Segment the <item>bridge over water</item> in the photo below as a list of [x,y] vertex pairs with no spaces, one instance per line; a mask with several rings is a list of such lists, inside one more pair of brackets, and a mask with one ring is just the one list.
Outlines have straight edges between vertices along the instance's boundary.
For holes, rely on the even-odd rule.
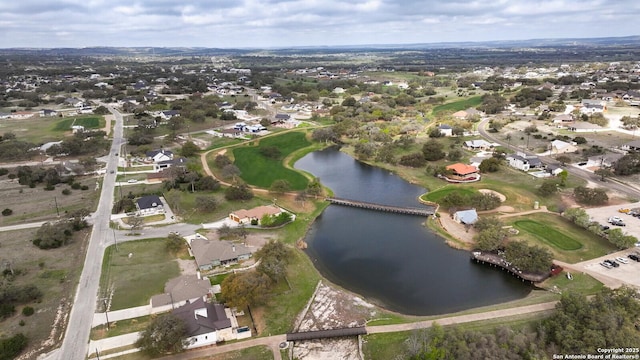
[[325,199],[332,204],[354,207],[386,212],[422,216],[433,216],[437,209],[435,206],[428,206],[423,208],[407,207],[402,207],[378,204],[374,203],[352,200],[333,197],[329,197]]

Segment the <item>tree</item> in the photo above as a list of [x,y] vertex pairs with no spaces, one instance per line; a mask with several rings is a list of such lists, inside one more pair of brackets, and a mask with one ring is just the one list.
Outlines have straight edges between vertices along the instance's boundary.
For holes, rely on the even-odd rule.
[[425,157],[423,153],[410,153],[412,154],[403,155],[400,159],[399,164],[403,166],[407,166],[415,168],[417,168],[425,166],[426,162],[426,161]]
[[484,173],[489,172],[495,172],[499,171],[501,163],[500,159],[492,157],[482,160],[482,161],[479,166],[479,170]]
[[506,233],[502,228],[493,227],[480,231],[474,238],[476,246],[479,250],[486,251],[494,251],[500,248],[506,236]]
[[544,197],[550,196],[558,192],[558,182],[554,180],[545,180],[538,188],[537,190],[540,195]]
[[127,221],[127,223],[130,227],[131,232],[134,232],[140,229],[144,223],[144,217],[137,215],[133,215],[126,217]]
[[604,182],[607,177],[613,176],[613,172],[610,168],[604,167],[600,167],[594,171],[594,174],[600,177],[600,181],[602,181]]
[[424,144],[422,148],[422,152],[425,160],[431,161],[435,161],[443,159],[446,155],[443,149],[443,145],[437,141],[433,139],[431,139]]
[[617,228],[609,230],[608,235],[608,240],[614,245],[620,249],[626,249],[632,247],[638,240],[637,238],[631,235],[625,235],[620,228]]
[[205,212],[210,212],[216,209],[218,205],[218,203],[217,199],[213,196],[197,196],[195,199],[195,208],[200,211]]
[[67,221],[59,221],[54,223],[48,222],[44,223],[38,230],[34,239],[32,240],[33,244],[42,249],[57,248],[67,244],[71,239],[73,230],[71,224]]
[[241,184],[237,186],[231,186],[225,190],[225,198],[228,200],[248,200],[253,198],[253,194],[251,190],[246,184]]
[[588,188],[583,186],[579,186],[574,189],[574,196],[578,202],[585,204],[594,205],[600,205],[605,203],[609,200],[605,189],[599,188]]
[[225,278],[221,284],[221,290],[225,303],[230,307],[245,308],[248,306],[253,306],[263,304],[268,293],[271,280],[266,274],[255,271],[248,271],[239,273],[232,274]]
[[236,178],[240,176],[241,172],[239,168],[236,165],[232,164],[228,164],[222,168],[222,177],[226,179],[231,179],[234,183],[238,179]]
[[571,162],[571,158],[569,156],[565,155],[560,155],[556,157],[556,160],[560,162],[562,166],[565,166],[567,162],[568,163]]
[[225,155],[217,155],[214,161],[215,166],[220,169],[222,169],[226,166],[232,164],[232,163],[229,157]]
[[0,359],[5,360],[16,359],[21,352],[27,347],[28,343],[28,339],[23,333],[19,333],[9,337],[0,339]]
[[276,179],[272,184],[270,188],[270,192],[277,193],[284,193],[288,192],[291,188],[290,182],[285,179]]
[[271,240],[260,249],[254,256],[259,259],[260,263],[257,268],[257,271],[264,273],[275,282],[286,274],[286,267],[291,257],[291,250],[280,241]]
[[198,179],[195,184],[195,189],[199,191],[212,191],[216,190],[221,187],[220,186],[220,182],[212,177],[213,176],[205,176]]
[[200,150],[200,149],[196,144],[191,141],[187,141],[182,147],[180,152],[182,156],[187,157],[191,157],[197,154]]
[[165,246],[168,252],[172,253],[176,253],[182,249],[185,243],[185,239],[179,235],[174,233],[172,233],[168,235],[168,236],[165,243]]
[[184,320],[170,313],[155,317],[141,334],[135,345],[148,355],[155,356],[166,354],[168,352],[176,353],[184,350],[184,338],[187,332],[187,327]]
[[574,208],[570,208],[565,210],[562,214],[562,216],[577,225],[583,228],[587,228],[590,221],[590,217],[583,208],[576,207]]

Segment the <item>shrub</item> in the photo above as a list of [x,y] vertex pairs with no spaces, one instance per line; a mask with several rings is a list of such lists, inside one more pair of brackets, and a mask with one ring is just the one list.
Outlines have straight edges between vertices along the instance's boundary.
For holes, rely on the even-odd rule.
[[2,215],[5,216],[9,216],[13,214],[13,210],[9,209],[10,208],[6,208],[2,211]]
[[81,184],[77,182],[75,182],[71,184],[71,188],[75,190],[77,190],[81,188]]
[[29,306],[25,306],[22,310],[22,314],[25,316],[29,316],[33,315],[35,311],[33,307]]
[[62,194],[65,195],[70,195],[72,193],[70,189],[66,188],[62,190]]
[[[55,189],[54,185],[48,184],[44,187],[44,190],[49,191],[53,191]],[[35,183],[30,183],[29,186],[33,188],[35,187]],[[30,185],[34,184],[33,185],[33,186]]]
[[28,343],[28,338],[24,335],[21,332],[9,338],[5,338],[0,340],[0,359],[13,359],[25,349]]
[[90,188],[86,185],[82,185],[80,189],[84,191],[84,190],[88,190]]
[[5,168],[0,168],[0,176],[1,176],[5,175],[9,173],[9,170]]

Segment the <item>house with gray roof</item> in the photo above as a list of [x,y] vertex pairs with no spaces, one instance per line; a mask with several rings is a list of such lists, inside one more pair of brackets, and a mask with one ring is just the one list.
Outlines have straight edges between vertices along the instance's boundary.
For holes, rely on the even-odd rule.
[[229,241],[213,240],[210,241],[205,239],[195,238],[190,241],[190,248],[192,253],[195,258],[198,268],[202,271],[210,270],[218,266],[222,266],[234,264],[243,261],[248,260],[252,255],[249,248],[242,244],[237,244]]
[[155,195],[149,195],[139,198],[136,202],[136,206],[140,215],[142,216],[151,215],[158,213],[163,213],[164,211],[163,204],[159,196]]
[[185,322],[187,338],[184,340],[185,348],[190,349],[214,344],[218,342],[230,340],[235,340],[231,320],[232,314],[220,304],[205,302],[201,297],[197,300],[186,304],[172,311],[172,314],[180,318]]
[[151,299],[151,304],[152,308],[159,308],[172,309],[203,298],[209,297],[212,292],[212,286],[208,279],[203,279],[199,272],[195,275],[183,275],[169,280],[165,285],[163,294],[154,295]]

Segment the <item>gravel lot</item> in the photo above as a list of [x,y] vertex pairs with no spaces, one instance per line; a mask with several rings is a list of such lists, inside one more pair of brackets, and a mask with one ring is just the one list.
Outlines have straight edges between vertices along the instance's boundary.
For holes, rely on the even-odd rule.
[[601,224],[611,226],[613,229],[615,226],[608,224],[607,221],[609,217],[616,216],[620,217],[626,225],[621,228],[626,234],[632,235],[640,239],[640,218],[636,218],[630,215],[618,212],[618,210],[622,208],[629,209],[636,208],[636,207],[640,208],[640,201],[635,203],[631,203],[619,205],[614,205],[598,208],[584,209],[590,216],[593,221],[597,221]]

